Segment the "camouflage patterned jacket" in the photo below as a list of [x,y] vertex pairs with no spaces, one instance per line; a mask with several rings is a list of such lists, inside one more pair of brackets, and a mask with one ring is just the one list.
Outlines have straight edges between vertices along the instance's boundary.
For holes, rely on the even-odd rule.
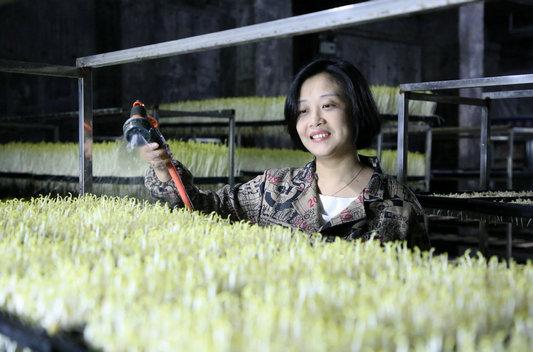
[[[356,201],[352,202],[347,208],[328,222],[322,219],[314,160],[301,168],[270,169],[246,183],[238,184],[231,188],[227,185],[217,191],[203,191],[194,186],[191,173],[179,162],[175,162],[195,209],[206,213],[215,212],[234,221],[244,220],[261,225],[277,224],[302,230],[308,233],[321,232],[329,241],[338,236],[348,240],[359,238],[368,239],[374,233],[375,237],[381,241],[406,240],[409,246],[417,246],[422,249],[430,249],[422,208],[410,189],[396,181],[393,177],[383,174],[376,158],[360,156],[361,161],[373,168],[374,172],[367,187]],[[145,184],[153,198],[167,202],[173,207],[182,207],[183,204],[172,181],[163,183],[158,180],[154,171],[150,167],[145,178]]]

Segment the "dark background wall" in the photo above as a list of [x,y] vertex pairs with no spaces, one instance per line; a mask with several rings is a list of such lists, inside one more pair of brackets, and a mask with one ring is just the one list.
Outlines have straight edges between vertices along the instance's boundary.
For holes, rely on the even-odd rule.
[[[97,107],[120,106],[128,103],[132,96],[143,96],[146,101],[158,102],[215,97],[255,95],[284,95],[293,72],[314,57],[321,55],[335,55],[351,60],[361,69],[371,83],[394,85],[407,82],[459,78],[458,9],[452,9],[322,33],[294,37],[146,62],[95,70],[95,103]],[[0,1],[0,40],[0,58],[74,66],[77,57],[183,38],[349,4],[354,1],[336,1],[198,0],[45,0],[36,2],[29,0]],[[532,20],[533,4],[523,1],[488,1],[485,6],[485,75],[493,75],[528,72],[533,68]],[[63,79],[27,77],[1,73],[0,115],[66,110],[76,107],[76,83]],[[321,52],[321,43],[326,43],[333,52]]]
[[[38,62],[73,66],[78,57],[189,37],[291,16],[291,2],[280,1],[274,6],[263,0],[232,1],[228,0],[175,1],[165,0],[145,1],[117,0],[48,0],[39,2],[21,0],[1,3],[0,25],[4,28],[0,33],[1,59]],[[96,108],[129,105],[133,97],[142,97],[145,101],[153,103],[190,99],[252,95],[278,95],[286,92],[292,73],[292,39],[282,39],[170,58],[94,70],[94,100]],[[9,74],[0,74],[0,116],[73,110],[77,105],[76,82],[63,79],[31,77]]]
[[[188,99],[257,95],[264,96],[285,95],[293,72],[316,56],[337,56],[350,60],[358,66],[372,84],[397,85],[401,83],[460,78],[460,53],[462,49],[459,44],[459,12],[457,8],[349,28],[180,56],[95,70],[94,83],[94,108],[127,107],[135,97],[152,104]],[[0,4],[0,58],[5,59],[67,65],[74,65],[77,57],[183,38],[321,10],[353,3],[349,1],[192,0],[2,0]],[[484,50],[479,59],[484,63],[483,76],[533,72],[533,2],[521,0],[485,1],[484,10]],[[33,77],[0,73],[0,117],[77,110],[77,83],[73,80],[43,77]],[[511,102],[498,107],[501,114],[530,114],[532,104],[516,104]],[[457,108],[438,106],[438,113],[446,117],[447,124],[457,124]]]

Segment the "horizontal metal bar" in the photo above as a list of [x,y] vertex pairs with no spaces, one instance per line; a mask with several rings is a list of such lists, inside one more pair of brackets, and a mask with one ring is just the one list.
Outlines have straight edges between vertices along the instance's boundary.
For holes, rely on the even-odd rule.
[[[30,119],[46,119],[76,117],[78,117],[78,111],[69,111],[67,112],[52,113],[29,115],[20,115],[4,116],[0,116],[3,121],[9,120]],[[93,116],[123,115],[126,112],[121,108],[103,108],[93,110]]]
[[[435,124],[439,124],[443,122],[443,120],[440,116],[434,115],[423,116],[419,115],[410,115],[409,117],[409,121],[412,122],[422,122]],[[397,114],[380,114],[382,121],[390,121],[397,122]]]
[[484,98],[497,99],[504,99],[525,98],[533,98],[533,90],[512,90],[510,91],[486,92],[482,94],[483,99]]
[[[409,134],[424,133],[425,133],[432,128],[428,125],[415,125],[409,124]],[[395,126],[390,126],[386,125],[382,127],[381,132],[381,133],[386,134],[396,134],[398,130],[399,129]]]
[[230,118],[235,115],[235,110],[229,109],[224,110],[202,111],[184,111],[162,110],[156,110],[158,117],[164,118],[171,117],[200,117],[223,118]]
[[236,122],[236,126],[239,127],[259,127],[280,126],[286,126],[287,122],[284,120],[266,120],[262,121],[248,121]]
[[[470,127],[462,126],[464,127],[443,127],[433,128],[432,132],[435,136],[446,135],[455,135],[460,134],[466,136],[478,136],[480,132],[480,128],[476,126]],[[491,133],[493,136],[498,135],[502,135],[506,136],[512,131],[516,134],[533,134],[533,128],[525,127],[514,127],[507,125],[491,125]]]
[[[466,179],[470,178],[474,179],[479,178],[480,173],[479,170],[458,170],[445,169],[441,170],[432,170],[431,175],[434,178],[445,179],[443,178],[456,179]],[[515,173],[514,177],[526,178],[527,179],[533,177],[533,172],[528,171],[518,168],[514,168],[513,171]],[[506,169],[494,170],[493,168],[490,173],[490,179],[494,178],[505,179],[508,177]]]
[[533,74],[526,74],[522,75],[518,75],[500,76],[480,78],[475,78],[455,80],[435,81],[430,82],[414,83],[400,84],[400,91],[404,92],[421,91],[428,91],[452,89],[485,87],[496,86],[521,85],[526,84],[533,84]]
[[515,123],[513,122],[522,123],[526,123],[533,122],[533,116],[521,115],[514,115],[510,116],[499,116],[501,117],[491,119],[491,120],[493,124],[506,123]]
[[329,30],[413,14],[475,2],[479,0],[375,0],[287,18],[223,31],[181,39],[129,49],[83,57],[77,59],[77,67],[101,67],[141,61],[178,55],[260,41],[271,39]]
[[[160,127],[174,128],[199,127],[206,127],[204,128],[218,127],[227,128],[229,123],[223,122],[170,122],[160,121]],[[283,121],[252,121],[248,122],[236,122],[236,127],[258,127],[281,126],[285,126],[287,122]]]
[[3,127],[15,128],[32,129],[50,129],[54,130],[58,128],[58,126],[54,125],[40,124],[30,123],[32,124],[24,123],[16,123],[4,122],[0,121],[0,126]]
[[[435,138],[446,135],[456,135],[460,138],[466,138],[479,137],[480,133],[480,126],[470,127],[462,126],[464,127],[445,127],[433,128],[432,132]],[[510,130],[509,126],[494,126],[490,129],[492,134],[503,133],[507,134]]]
[[482,99],[476,98],[456,96],[434,95],[435,94],[420,93],[410,92],[409,95],[409,100],[428,101],[443,103],[455,104],[460,105],[460,104],[478,106],[486,106],[486,101]]
[[215,128],[213,127],[222,128],[227,128],[229,123],[225,122],[212,122],[208,123],[204,122],[180,122],[182,123],[176,122],[160,122],[160,126],[166,128],[183,128],[196,127]]
[[533,127],[512,127],[513,132],[516,134],[532,134],[533,136]]
[[63,66],[40,63],[25,62],[9,60],[0,59],[0,72],[35,75],[52,76],[56,77],[75,78],[81,77],[81,73],[79,67]]
[[491,137],[491,141],[498,141],[496,142],[503,141],[507,141],[509,140],[509,136],[507,135],[503,135],[501,136],[493,136]]

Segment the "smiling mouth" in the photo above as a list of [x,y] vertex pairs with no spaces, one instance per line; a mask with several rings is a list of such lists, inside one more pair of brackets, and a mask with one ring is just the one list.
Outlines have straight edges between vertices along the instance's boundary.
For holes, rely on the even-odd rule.
[[331,134],[326,132],[322,132],[320,133],[314,134],[310,136],[310,139],[316,141],[320,141],[328,138]]

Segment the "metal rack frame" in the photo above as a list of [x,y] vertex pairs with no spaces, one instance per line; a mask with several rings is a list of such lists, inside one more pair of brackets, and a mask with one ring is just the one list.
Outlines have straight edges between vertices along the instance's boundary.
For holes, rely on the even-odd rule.
[[[515,127],[508,125],[496,125],[491,127],[491,135],[490,140],[492,143],[497,142],[505,142],[507,145],[506,164],[505,171],[506,186],[508,190],[512,190],[513,186],[514,168],[514,160],[513,156],[514,152],[514,144],[518,141],[526,141],[533,140],[533,128],[529,127]],[[473,127],[443,127],[433,129],[431,132],[434,138],[450,135],[455,135],[459,138],[471,138],[479,137],[480,133],[480,129]],[[468,177],[469,172],[466,172],[456,175],[460,177]],[[488,174],[499,175],[501,172],[494,170]],[[526,150],[526,157],[530,157]],[[450,177],[453,173],[453,172],[449,173]],[[437,172],[437,174],[441,174],[442,172]]]
[[90,146],[92,142],[93,99],[92,92],[92,69],[100,67],[111,66],[185,54],[207,50],[263,41],[278,38],[311,33],[335,29],[413,14],[417,14],[439,9],[443,9],[479,1],[480,0],[375,0],[287,18],[171,41],[112,52],[77,58],[76,68],[37,64],[16,63],[4,61],[0,62],[0,72],[12,72],[26,74],[41,74],[74,78],[78,79],[80,162],[80,195],[92,190],[92,152]]
[[[533,97],[533,90],[516,90],[512,87],[526,85],[533,85],[533,74],[525,74],[523,75],[516,75],[480,78],[404,84],[400,85],[400,90],[398,102],[398,133],[397,137],[398,153],[398,180],[404,183],[407,179],[407,159],[409,126],[408,122],[409,114],[408,108],[410,100],[432,101],[442,103],[471,105],[482,107],[480,132],[480,164],[479,187],[482,191],[488,189],[491,168],[490,161],[490,145],[492,132],[490,110],[492,100]],[[461,204],[444,204],[443,200],[430,196],[423,198],[418,194],[419,200],[426,209],[436,208],[445,212],[457,206],[460,212],[471,212],[480,214],[479,218],[476,214],[472,214],[467,217],[479,221],[479,248],[482,253],[486,253],[488,240],[485,216],[489,209],[496,214],[504,214],[510,206],[497,203],[493,204],[483,201],[474,204],[468,201],[450,200]],[[507,141],[510,147],[507,158],[507,169],[508,187],[512,187],[513,162],[512,157],[515,136],[520,133],[530,133],[530,129],[515,128],[511,127],[508,130]],[[463,88],[484,88],[493,86],[501,91],[485,92],[477,98],[448,95],[449,94],[435,95],[430,93]],[[499,221],[506,224],[506,259],[510,260],[512,256],[513,221],[512,217],[508,219],[502,217]],[[531,216],[531,206],[512,206],[509,208],[520,208]],[[532,223],[527,222],[527,227]]]
[[[185,111],[159,110],[156,106],[152,110],[153,115],[157,117],[188,117],[192,116],[216,118],[217,119],[228,119],[228,123],[221,124],[228,127],[229,133],[229,140],[232,140],[236,134],[235,110],[195,111]],[[45,114],[21,116],[9,116],[5,119],[9,121],[19,121],[23,118],[26,120],[34,118],[61,118],[78,117],[78,111],[70,111],[53,114]],[[12,173],[0,172],[0,177],[14,177],[38,179],[43,180],[49,178],[54,178],[69,182],[78,177],[51,175],[35,175],[24,173]],[[31,124],[29,125],[18,122],[0,122],[0,126],[8,126],[12,127],[50,129],[54,132],[54,139],[57,143],[59,139],[59,128],[53,125],[39,124]],[[235,147],[233,143],[228,143],[229,150],[228,167],[229,173],[227,179],[228,185],[232,186],[236,183],[235,166]],[[126,184],[137,183],[142,184],[142,180],[138,180],[138,178],[106,177],[93,177],[93,183],[117,183]],[[92,116],[113,115],[126,115],[127,112],[120,108],[107,108],[103,109],[95,109]],[[197,179],[203,182],[213,183],[218,182],[226,182],[224,177],[202,177]],[[162,127],[184,127],[191,124],[170,123],[163,120],[159,122]],[[197,125],[206,126],[206,121]],[[122,137],[113,137],[114,140]],[[98,138],[93,136],[94,139]]]
[[480,173],[479,186],[481,190],[487,190],[490,171],[489,146],[491,133],[490,118],[490,107],[491,99],[503,99],[533,97],[533,90],[508,90],[483,93],[481,97],[477,98],[446,95],[437,95],[426,93],[439,91],[466,88],[480,88],[491,87],[504,88],[519,85],[533,85],[533,74],[525,74],[523,75],[514,75],[467,79],[401,84],[398,102],[398,162],[398,178],[399,182],[405,182],[407,177],[408,123],[409,112],[408,108],[410,100],[431,101],[440,103],[459,104],[478,106],[482,108],[480,132]]
[[[430,191],[432,177],[442,175],[442,171],[438,171],[432,170],[431,159],[433,140],[439,137],[450,135],[457,135],[458,138],[466,138],[479,137],[480,133],[480,129],[473,127],[438,127],[434,128],[428,125],[414,125],[409,127],[409,133],[414,134],[425,134],[425,173],[424,177],[425,187],[424,191]],[[514,172],[514,160],[513,158],[515,142],[533,140],[533,128],[529,127],[516,127],[505,125],[496,125],[491,128],[490,142],[501,141],[507,143],[507,149],[505,175],[507,189],[512,191]],[[392,134],[397,135],[397,128],[394,126],[385,126],[378,137],[378,153],[380,153],[382,146],[382,135]],[[457,171],[444,173],[444,176],[459,178],[470,177],[470,172],[463,172],[457,175]],[[528,159],[531,154],[526,152]],[[492,172],[497,174],[501,174],[498,172]]]
[[79,132],[78,139],[80,147],[79,152],[79,163],[80,167],[79,184],[80,194],[84,194],[86,190],[92,189],[92,152],[91,147],[93,138],[92,133],[92,117],[93,113],[92,108],[93,103],[92,92],[92,75],[91,68],[52,65],[40,63],[31,63],[0,59],[0,72],[15,73],[20,74],[67,78],[78,80],[78,101],[79,109],[78,130]]
[[[533,128],[521,127],[513,127],[508,131],[507,141],[508,145],[507,164],[507,175],[508,173],[507,188],[512,190],[513,184],[513,161],[514,145],[515,137],[527,135],[533,135]],[[501,91],[495,92],[486,92],[481,95],[483,99],[499,100],[506,99],[529,98],[533,98],[533,89],[529,89],[527,90]]]
[[505,224],[505,258],[509,261],[513,256],[513,233],[514,229],[520,229],[531,228],[533,225],[533,205],[525,204],[510,203],[511,200],[524,197],[519,196],[509,197],[477,197],[473,195],[462,198],[447,197],[424,195],[419,194],[417,197],[424,209],[432,215],[428,216],[446,216],[460,219],[461,220],[473,220],[478,222],[479,236],[479,250],[485,255],[487,254],[488,242],[488,234],[487,224]]

